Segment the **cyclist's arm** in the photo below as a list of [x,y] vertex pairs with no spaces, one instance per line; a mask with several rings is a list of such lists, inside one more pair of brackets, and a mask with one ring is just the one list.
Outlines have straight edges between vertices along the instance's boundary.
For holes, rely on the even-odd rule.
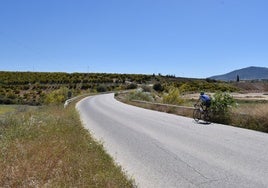
[[201,98],[199,97],[197,101],[197,104],[201,104],[202,102],[201,103]]
[[201,99],[200,98],[196,101],[195,106],[198,105],[200,105],[201,107],[202,102],[201,104]]

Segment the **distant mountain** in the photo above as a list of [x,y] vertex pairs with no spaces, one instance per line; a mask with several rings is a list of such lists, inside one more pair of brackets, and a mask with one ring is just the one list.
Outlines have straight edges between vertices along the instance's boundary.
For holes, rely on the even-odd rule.
[[268,79],[268,68],[264,67],[256,67],[250,66],[252,67],[249,67],[233,71],[229,73],[221,75],[213,76],[208,79],[210,79],[226,81],[235,81],[237,80],[237,76],[239,76],[239,79],[242,80],[255,80],[264,79]]

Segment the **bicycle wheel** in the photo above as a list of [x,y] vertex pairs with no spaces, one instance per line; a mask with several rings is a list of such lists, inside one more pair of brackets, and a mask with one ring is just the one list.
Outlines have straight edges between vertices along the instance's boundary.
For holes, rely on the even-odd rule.
[[197,123],[201,118],[201,113],[200,109],[194,109],[193,114],[193,118]]
[[211,120],[212,115],[211,111],[207,110],[209,111],[205,111],[203,118],[204,122],[208,124],[212,121]]

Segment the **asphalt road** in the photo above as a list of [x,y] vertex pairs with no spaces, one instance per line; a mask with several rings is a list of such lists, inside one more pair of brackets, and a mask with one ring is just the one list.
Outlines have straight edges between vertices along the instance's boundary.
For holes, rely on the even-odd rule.
[[169,188],[174,187],[211,187],[216,188],[229,187],[247,187],[254,188],[263,187],[268,187],[268,134],[224,125],[216,124],[203,125],[195,123],[191,118],[187,118],[165,113],[148,110],[124,104],[115,100],[113,94],[106,94],[86,98],[80,101],[76,106],[79,111],[84,125],[93,135],[96,139],[101,141],[107,151],[137,183],[139,187],[150,188],[165,187]]

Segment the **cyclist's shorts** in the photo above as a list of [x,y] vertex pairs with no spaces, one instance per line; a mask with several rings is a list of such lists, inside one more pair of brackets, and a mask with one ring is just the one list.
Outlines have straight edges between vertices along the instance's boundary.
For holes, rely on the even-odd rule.
[[205,104],[206,107],[210,107],[211,105],[211,101],[206,101]]

